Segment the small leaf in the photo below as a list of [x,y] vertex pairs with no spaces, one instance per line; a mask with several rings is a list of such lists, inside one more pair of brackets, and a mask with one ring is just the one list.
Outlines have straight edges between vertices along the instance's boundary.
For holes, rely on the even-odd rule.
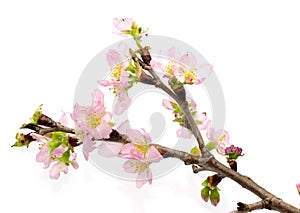
[[210,142],[206,144],[206,148],[210,151],[216,148],[214,143],[212,142]]
[[69,149],[65,152],[64,152],[61,158],[59,158],[60,161],[66,163],[70,163],[70,159],[69,161],[70,155],[70,149]]
[[182,122],[182,118],[176,118],[172,121],[175,122],[181,123]]
[[35,111],[30,121],[30,123],[34,124],[38,124],[37,123],[39,119],[42,114],[42,105],[43,107],[42,103]]
[[194,147],[190,150],[190,154],[193,155],[201,157],[202,156],[201,149],[200,151],[199,147],[196,146]]

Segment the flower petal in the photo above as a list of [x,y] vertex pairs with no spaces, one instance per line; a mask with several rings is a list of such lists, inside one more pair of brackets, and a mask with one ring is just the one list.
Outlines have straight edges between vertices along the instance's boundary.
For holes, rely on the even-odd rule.
[[139,168],[139,161],[135,160],[127,160],[123,165],[124,170],[129,173],[137,173]]
[[133,19],[131,18],[124,18],[122,19],[114,18],[113,21],[114,26],[120,31],[127,30],[131,30],[131,27],[133,23]]
[[50,170],[49,175],[51,179],[58,179],[60,175],[60,172],[64,172],[66,175],[68,171],[68,166],[64,163],[59,161],[55,164],[54,164]]
[[176,131],[176,133],[177,137],[186,138],[186,139],[190,139],[192,134],[191,131],[186,128],[182,127]]
[[166,99],[163,99],[162,104],[165,108],[169,110],[173,110],[173,108],[171,104],[171,101]]
[[148,162],[158,162],[163,159],[163,157],[160,153],[154,146],[150,146],[145,156],[145,160]]
[[123,146],[123,144],[115,142],[103,142],[97,147],[98,149],[98,154],[104,157],[114,157],[118,155],[121,150]]

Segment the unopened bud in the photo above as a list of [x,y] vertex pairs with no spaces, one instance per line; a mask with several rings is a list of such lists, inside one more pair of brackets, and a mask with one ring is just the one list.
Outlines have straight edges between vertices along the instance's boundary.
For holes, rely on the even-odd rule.
[[220,195],[218,191],[218,188],[213,189],[215,190],[211,190],[210,196],[210,200],[212,205],[217,206],[220,201]]
[[141,51],[141,55],[143,62],[147,64],[148,65],[150,65],[150,61],[152,60],[149,50],[149,47],[144,47]]
[[208,202],[209,198],[210,190],[210,188],[206,186],[207,187],[204,187],[201,191],[201,195],[202,199],[206,202]]

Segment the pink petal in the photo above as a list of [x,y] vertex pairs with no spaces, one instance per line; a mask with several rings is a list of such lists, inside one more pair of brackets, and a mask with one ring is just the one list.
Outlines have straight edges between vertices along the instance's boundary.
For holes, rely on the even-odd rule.
[[142,186],[148,182],[150,183],[148,184],[152,184],[152,173],[149,167],[146,170],[142,171],[139,172],[137,178],[136,182],[136,186],[137,188],[141,188]]
[[82,149],[85,159],[88,160],[89,153],[93,151],[96,147],[94,145],[97,143],[93,141],[88,137],[87,138],[83,143],[83,145]]
[[79,167],[79,166],[76,160],[77,154],[74,152],[72,152],[70,158],[71,163],[74,169],[78,169]]
[[64,111],[59,121],[60,123],[66,126],[68,124],[68,120],[67,115]]
[[123,165],[124,170],[129,173],[137,173],[139,168],[139,161],[135,160],[127,160]]
[[55,148],[52,152],[53,159],[54,158],[58,158],[62,157],[63,153],[67,151],[69,149],[67,147],[63,147],[61,144],[59,147]]
[[42,143],[46,143],[51,140],[51,139],[45,136],[42,136],[38,134],[34,133],[30,133],[30,137],[31,135],[35,140],[36,141]]
[[191,131],[183,127],[182,127],[176,131],[177,138],[178,137],[190,139],[192,134]]
[[137,152],[136,149],[136,145],[132,143],[128,143],[124,145],[123,146],[120,151],[120,155],[119,156],[123,158],[129,159],[133,159],[142,160],[143,158],[142,153]]
[[118,98],[118,102],[116,104],[114,109],[114,113],[118,115],[122,114],[124,111],[128,109],[131,104],[131,99],[126,95],[123,96]]
[[158,162],[163,159],[163,157],[154,146],[150,146],[146,154],[145,159],[148,162]]
[[126,30],[130,30],[133,23],[133,19],[131,18],[126,18],[120,19],[114,18],[113,21],[114,26],[119,30],[121,31]]
[[46,144],[42,146],[40,151],[38,152],[36,156],[36,160],[37,162],[41,162],[44,163],[44,168],[48,168],[49,167],[51,162],[50,151],[50,146],[49,148]]
[[167,52],[167,56],[172,60],[176,60],[178,57],[178,49],[175,47],[171,47]]
[[112,129],[110,125],[110,124],[105,121],[102,121],[100,125],[99,125],[92,131],[91,132],[92,136],[97,139],[109,138],[110,136],[111,131],[112,133]]
[[64,172],[66,175],[68,171],[68,166],[64,163],[59,161],[55,164],[54,164],[50,170],[49,175],[51,179],[58,179],[60,175],[60,172]]
[[130,121],[126,120],[120,124],[117,129],[118,131],[124,134],[126,134],[128,130],[132,129],[131,128],[129,124],[129,122]]
[[95,109],[104,108],[104,95],[101,90],[97,89],[94,91],[93,106]]
[[105,157],[114,157],[118,155],[121,150],[123,146],[123,144],[115,142],[102,142],[98,147],[98,154]]
[[182,64],[184,64],[184,65],[189,67],[192,68],[196,67],[196,64],[197,60],[195,56],[192,52],[188,52],[186,53],[179,59]]
[[161,71],[164,70],[164,66],[162,62],[158,60],[153,60],[153,58],[150,62],[150,64],[153,69],[153,70],[157,71]]
[[106,121],[108,124],[110,122],[112,118],[112,114],[109,112],[104,112],[106,113],[102,116],[101,120],[104,121]]
[[169,110],[173,110],[173,108],[171,104],[171,101],[167,100],[168,99],[163,99],[162,104],[165,108]]
[[98,80],[99,85],[106,87],[109,86],[113,86],[114,84],[114,82],[107,80]]
[[107,52],[106,57],[106,58],[110,67],[113,68],[118,64],[122,62],[121,56],[119,52],[113,49],[111,49]]

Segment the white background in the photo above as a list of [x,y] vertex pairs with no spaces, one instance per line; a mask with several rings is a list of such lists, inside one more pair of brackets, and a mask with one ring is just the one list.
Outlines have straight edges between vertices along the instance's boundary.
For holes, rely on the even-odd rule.
[[58,119],[61,110],[71,111],[76,82],[88,62],[101,50],[112,43],[117,41],[121,38],[113,34],[112,18],[130,16],[143,26],[150,27],[150,34],[158,34],[174,37],[184,41],[197,48],[214,67],[222,85],[226,101],[226,128],[230,133],[232,143],[242,146],[246,153],[245,157],[239,160],[239,171],[248,175],[269,190],[294,205],[299,206],[300,198],[296,191],[295,184],[300,181],[299,164],[299,134],[300,106],[299,97],[300,17],[298,1],[169,1],[95,1],[0,1],[0,89],[1,93],[0,152],[1,171],[0,180],[1,212],[96,212],[188,212],[227,212],[234,209],[237,202],[254,202],[259,200],[230,180],[225,180],[220,184],[222,200],[217,208],[203,202],[200,197],[200,188],[205,175],[193,175],[190,167],[182,166],[170,174],[154,181],[151,187],[145,186],[140,190],[136,189],[134,183],[121,181],[102,173],[79,155],[80,170],[70,169],[69,175],[64,175],[57,181],[48,179],[48,171],[42,169],[42,164],[35,162],[36,148],[25,149],[10,148],[19,126],[31,116],[32,112],[40,103],[44,103],[44,112]]

